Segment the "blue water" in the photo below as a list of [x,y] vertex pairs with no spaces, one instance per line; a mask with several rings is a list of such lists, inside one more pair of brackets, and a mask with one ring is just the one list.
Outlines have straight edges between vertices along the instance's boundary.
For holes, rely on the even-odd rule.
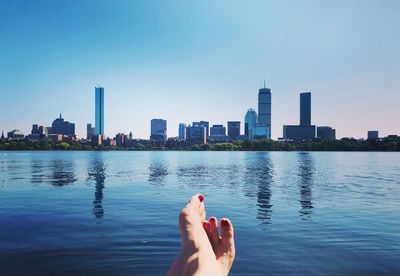
[[0,275],[164,275],[179,250],[180,243],[177,221],[178,213],[192,194],[203,193],[208,214],[231,219],[235,227],[237,254],[231,275],[255,275],[278,274],[309,275],[400,274],[400,153],[340,153],[256,152],[0,152]]

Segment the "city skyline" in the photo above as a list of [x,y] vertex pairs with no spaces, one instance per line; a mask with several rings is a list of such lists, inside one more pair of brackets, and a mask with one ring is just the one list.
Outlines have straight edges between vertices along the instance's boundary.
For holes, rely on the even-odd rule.
[[[272,118],[272,139],[282,137],[282,125],[299,121],[298,93],[305,91],[313,92],[313,124],[335,126],[337,138],[346,137],[365,138],[368,130],[379,130],[381,136],[400,133],[399,116],[400,47],[397,11],[400,7],[398,1],[387,1],[385,5],[368,1],[341,1],[318,3],[306,1],[301,3],[256,1],[250,5],[227,2],[182,3],[177,10],[177,3],[149,5],[144,2],[112,4],[100,1],[95,6],[88,2],[75,3],[43,1],[38,3],[5,1],[0,4],[3,39],[0,48],[2,63],[0,67],[0,128],[6,132],[17,128],[29,133],[33,122],[48,126],[59,112],[75,124],[78,137],[86,137],[86,123],[94,124],[93,87],[100,83],[107,90],[106,97],[107,104],[105,135],[112,137],[121,132],[128,133],[132,131],[135,138],[148,138],[150,131],[149,120],[162,117],[168,121],[168,136],[178,136],[178,124],[205,120],[212,125],[241,120],[243,135],[244,115],[249,108],[257,109],[257,92],[263,85],[264,77],[273,93]],[[94,22],[90,16],[95,11],[103,20]]]

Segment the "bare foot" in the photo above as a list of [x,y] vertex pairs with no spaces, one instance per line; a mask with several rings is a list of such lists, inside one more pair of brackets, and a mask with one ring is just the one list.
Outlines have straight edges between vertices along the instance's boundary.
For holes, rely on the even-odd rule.
[[189,202],[181,212],[179,218],[179,226],[181,234],[182,245],[180,254],[172,265],[168,272],[168,275],[227,275],[232,265],[235,254],[232,223],[227,219],[221,219],[221,238],[218,234],[217,220],[212,216],[209,221],[205,221],[206,215],[203,201],[204,195],[196,195],[191,198]]

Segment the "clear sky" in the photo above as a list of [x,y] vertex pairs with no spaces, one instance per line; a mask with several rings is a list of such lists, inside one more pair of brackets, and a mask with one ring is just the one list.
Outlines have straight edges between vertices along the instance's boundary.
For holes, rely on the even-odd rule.
[[336,128],[338,137],[365,137],[367,130],[377,129],[383,135],[400,133],[400,1],[396,0],[278,1],[203,1],[146,0],[140,1],[33,1],[0,0],[0,130],[20,129],[28,133],[33,123],[48,125],[62,112],[64,118],[75,123],[78,136],[85,136],[87,122],[94,122],[94,86],[99,85],[105,86],[105,131],[108,136],[131,131],[136,138],[149,138],[151,118],[163,118],[168,120],[168,136],[177,136],[179,123],[206,120],[213,124],[225,123],[229,120],[242,120],[248,108],[257,108],[257,94],[265,79],[272,92],[272,138],[282,137],[282,124],[297,124],[299,120],[299,92],[312,91],[312,122],[317,125],[329,125]]

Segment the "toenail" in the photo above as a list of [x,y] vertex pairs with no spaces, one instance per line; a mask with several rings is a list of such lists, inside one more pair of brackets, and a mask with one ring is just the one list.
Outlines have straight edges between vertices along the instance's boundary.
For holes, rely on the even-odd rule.
[[211,222],[215,222],[216,220],[216,218],[214,217],[210,217],[209,220]]
[[229,226],[229,224],[228,220],[223,219],[222,221],[221,219],[221,225],[225,227]]
[[201,203],[202,201],[203,203],[204,197],[204,195],[200,194],[199,193],[198,197]]

